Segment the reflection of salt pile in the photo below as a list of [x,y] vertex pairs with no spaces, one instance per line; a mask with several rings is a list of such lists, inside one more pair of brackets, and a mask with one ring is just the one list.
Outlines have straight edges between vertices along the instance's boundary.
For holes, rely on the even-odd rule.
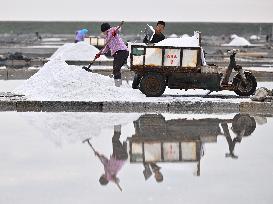
[[233,35],[232,37],[232,41],[230,43],[226,44],[222,44],[222,46],[251,46],[251,43],[249,41],[242,37],[238,37],[237,35]]
[[[60,58],[64,60],[71,60],[84,61],[88,61],[93,60],[95,56],[99,51],[97,48],[84,42],[81,42],[77,43],[69,43],[65,44],[61,47],[52,55],[50,59]],[[101,57],[96,60],[100,61],[104,61],[109,59],[102,55]]]
[[[123,125],[131,123],[139,117],[138,113],[80,113],[66,113],[22,113],[23,117],[34,127],[40,131],[44,136],[53,142],[58,146],[64,143],[71,143],[80,142],[85,139],[89,137],[96,137],[100,135],[102,131],[104,131],[107,129],[113,129],[114,125]],[[108,137],[111,138],[111,135]]]
[[130,89],[124,85],[121,87],[115,87],[112,79],[108,77],[93,73],[89,73],[85,71],[79,67],[73,66],[68,66],[65,62],[60,59],[56,59],[50,61],[43,66],[38,72],[29,79],[21,86],[16,89],[14,92],[24,94],[28,98],[32,100],[38,100],[47,101],[51,100],[74,101],[113,101],[122,100],[126,101],[136,98],[141,99],[146,97],[139,92],[140,91]]

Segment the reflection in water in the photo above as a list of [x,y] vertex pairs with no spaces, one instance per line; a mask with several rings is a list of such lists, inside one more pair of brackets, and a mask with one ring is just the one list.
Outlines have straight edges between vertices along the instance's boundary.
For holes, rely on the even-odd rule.
[[119,179],[117,176],[117,174],[123,166],[126,160],[128,159],[127,146],[126,142],[125,141],[122,145],[120,141],[121,129],[121,125],[115,125],[114,128],[114,134],[112,138],[112,142],[113,152],[109,159],[104,155],[95,150],[95,149],[90,142],[88,138],[82,142],[87,142],[94,152],[95,156],[97,156],[104,167],[104,174],[102,174],[99,180],[100,184],[103,185],[107,185],[110,181],[116,184],[118,188],[122,191],[122,189],[119,184]]
[[103,130],[108,129],[112,129],[114,125],[125,125],[139,118],[140,114],[138,113],[98,113],[91,113],[85,112],[81,113],[63,112],[50,113],[46,112],[35,113],[31,112],[27,112],[25,113],[21,113],[23,119],[27,121],[31,126],[31,128],[35,128],[44,135],[44,137],[53,142],[59,147],[64,145],[65,143],[69,143],[73,144],[80,140],[84,140],[87,135],[92,135],[92,138],[99,136]]
[[[134,204],[151,203],[221,203],[225,204],[238,203],[242,204],[259,203],[272,203],[273,197],[272,191],[273,187],[272,173],[273,169],[272,157],[273,153],[272,143],[273,119],[271,114],[263,117],[240,115],[235,118],[235,114],[216,115],[194,114],[177,114],[165,113],[161,115],[145,115],[137,113],[28,113],[5,112],[1,114],[0,160],[0,204],[15,203],[26,204],[37,203],[64,204],[81,203],[125,203],[129,202]],[[128,152],[128,158],[120,170],[113,174],[119,181],[123,193],[120,197],[118,186],[110,180],[105,187],[99,183],[99,178],[105,173],[104,166],[87,143],[81,142],[88,137],[93,137],[90,142],[98,153],[109,160],[114,153],[112,139],[115,134],[117,143],[122,145],[124,152]],[[144,141],[145,139],[160,143],[160,150],[156,159],[154,149],[149,147],[153,144]],[[200,153],[199,177],[196,176],[199,161],[188,161],[197,157]],[[137,149],[133,147],[137,140],[142,144]],[[114,132],[114,126],[121,124],[121,131],[116,127]],[[160,176],[156,177],[158,171],[163,177],[160,183]],[[127,151],[122,141],[127,141]],[[234,159],[233,155],[238,156],[238,160]],[[137,159],[141,161],[134,162]]]
[[[138,163],[143,165],[143,171],[144,179],[147,180],[153,176],[156,182],[162,182],[164,177],[161,171],[161,167],[160,163],[177,163],[190,162],[196,164],[196,175],[200,177],[201,169],[200,161],[204,154],[203,144],[217,142],[217,136],[225,136],[229,149],[225,156],[228,158],[237,159],[238,157],[234,152],[236,144],[241,142],[243,138],[252,134],[256,127],[256,123],[255,118],[247,114],[237,114],[231,119],[208,118],[198,119],[187,119],[183,118],[166,120],[164,116],[160,114],[146,114],[141,116],[133,122],[135,130],[135,134],[127,138],[129,149],[130,163]],[[115,126],[114,130],[114,134],[112,138],[113,152],[109,160],[102,154],[94,150],[104,167],[104,174],[99,178],[101,185],[106,185],[110,181],[115,183],[121,189],[119,185],[118,173],[124,164],[128,157],[127,150],[127,144],[119,141],[121,133],[121,126]]]
[[[162,182],[163,180],[163,176],[161,172],[160,171],[161,167],[159,167],[156,163],[152,162],[144,162],[144,166],[145,170],[144,168],[143,172],[145,180],[147,180],[151,177],[152,173],[152,172],[153,171],[156,182]],[[150,170],[152,169],[152,171]]]
[[[241,142],[243,136],[248,136],[256,129],[256,123],[253,117],[246,114],[238,114],[232,119],[220,119],[216,118],[196,119],[191,120],[185,119],[179,119],[167,120],[161,115],[151,114],[147,114],[141,116],[138,120],[134,121],[135,133],[130,139],[128,137],[130,149],[130,163],[143,163],[145,168],[144,172],[145,178],[152,174],[146,169],[146,164],[150,163],[154,164],[158,162],[197,162],[197,170],[196,174],[200,176],[200,162],[201,158],[204,154],[203,145],[208,142],[216,142],[219,135],[224,135],[229,146],[229,153],[226,154],[226,157],[230,157],[235,159],[239,158],[234,153],[235,144]],[[235,139],[231,137],[228,125],[230,122],[232,125],[231,129],[236,136]]]

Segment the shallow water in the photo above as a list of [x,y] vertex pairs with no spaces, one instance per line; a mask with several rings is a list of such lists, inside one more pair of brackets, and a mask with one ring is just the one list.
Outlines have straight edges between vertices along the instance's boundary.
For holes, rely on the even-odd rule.
[[[115,113],[29,113],[1,112],[0,117],[0,127],[1,131],[0,144],[0,203],[96,203],[164,203],[168,202],[199,203],[272,203],[273,199],[273,156],[272,117],[231,114],[219,115],[189,114],[165,114]],[[114,137],[115,156],[124,161],[125,146],[119,146],[118,141],[127,143],[128,158],[117,175],[122,192],[112,181],[105,186],[100,185],[98,180],[104,171],[102,163],[94,154],[87,143],[82,143],[83,139],[91,138],[90,142],[99,154],[103,154],[108,158],[113,152],[112,142]],[[153,164],[161,167],[159,171],[163,176],[163,182],[156,182],[152,168]],[[144,167],[143,162],[147,165],[143,174]]]
[[11,92],[17,87],[23,84],[25,80],[0,80],[0,92]]

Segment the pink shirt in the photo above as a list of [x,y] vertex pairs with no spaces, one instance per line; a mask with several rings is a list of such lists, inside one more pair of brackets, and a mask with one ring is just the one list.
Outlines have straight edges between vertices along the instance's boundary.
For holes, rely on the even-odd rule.
[[109,161],[107,158],[103,157],[102,162],[103,163],[105,172],[106,178],[108,181],[114,181],[114,178],[120,170],[124,164],[125,162],[125,160],[118,160],[114,157],[111,155]]
[[112,34],[116,29],[116,27],[113,27],[108,30],[105,38],[108,43],[103,50],[102,53],[103,54],[107,53],[110,49],[112,57],[117,51],[122,50],[127,50],[128,52],[128,48],[127,47],[119,35],[119,30],[116,31],[116,36],[112,36]]

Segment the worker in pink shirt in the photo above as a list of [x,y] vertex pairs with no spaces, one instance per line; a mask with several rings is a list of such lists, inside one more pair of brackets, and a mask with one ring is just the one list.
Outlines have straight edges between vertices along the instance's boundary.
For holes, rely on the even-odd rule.
[[123,65],[126,64],[128,56],[129,56],[129,52],[127,47],[119,35],[119,30],[115,27],[111,27],[109,23],[103,23],[101,26],[101,30],[105,36],[106,42],[108,42],[104,49],[103,48],[102,52],[97,54],[95,58],[99,58],[101,53],[102,54],[106,54],[110,49],[112,55],[114,59],[113,64],[113,73],[115,82],[115,86],[117,86],[118,87],[122,85],[121,74],[120,70]]

